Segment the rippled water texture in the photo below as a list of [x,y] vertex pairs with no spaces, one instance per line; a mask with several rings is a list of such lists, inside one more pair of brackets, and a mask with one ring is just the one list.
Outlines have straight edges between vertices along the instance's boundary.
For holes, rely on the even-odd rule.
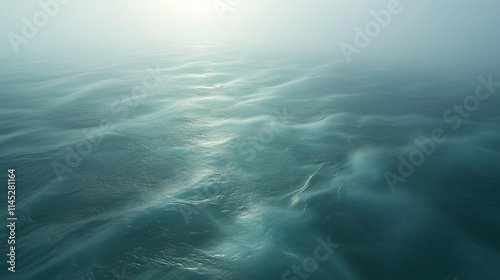
[[[2,269],[2,279],[171,279],[178,280],[239,279],[395,279],[500,279],[500,207],[499,88],[457,127],[458,114],[452,122],[443,121],[443,113],[473,94],[479,82],[476,76],[449,80],[422,72],[349,65],[318,58],[274,59],[200,47],[137,54],[44,58],[8,61],[0,66],[1,107],[0,167],[17,169],[17,278]],[[410,176],[390,187],[386,179],[386,171],[398,176],[399,155],[406,159],[418,148],[414,141],[430,138],[435,128],[441,128],[447,136]],[[1,243],[2,253],[7,250],[5,241]],[[330,242],[335,244],[328,248],[320,246]],[[6,216],[6,207],[1,209],[2,218]]]

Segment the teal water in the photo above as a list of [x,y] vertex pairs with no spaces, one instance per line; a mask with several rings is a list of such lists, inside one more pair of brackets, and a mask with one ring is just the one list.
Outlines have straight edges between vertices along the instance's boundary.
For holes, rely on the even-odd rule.
[[[500,172],[499,89],[465,118],[453,112],[446,121],[442,114],[474,93],[479,82],[476,76],[450,79],[419,71],[345,64],[318,57],[294,58],[271,58],[196,46],[191,48],[122,54],[12,58],[0,66],[0,165],[3,169],[1,179],[6,181],[7,168],[17,168],[17,251],[16,274],[1,270],[1,279],[173,279],[177,280],[304,279],[500,279]],[[406,158],[417,148],[415,140],[428,139],[435,128],[442,128],[447,137],[404,182],[389,186],[385,173],[398,174],[399,154]],[[2,260],[7,247],[2,229]],[[6,207],[0,208],[1,217],[7,217]],[[1,201],[6,201],[6,192],[2,191]]]

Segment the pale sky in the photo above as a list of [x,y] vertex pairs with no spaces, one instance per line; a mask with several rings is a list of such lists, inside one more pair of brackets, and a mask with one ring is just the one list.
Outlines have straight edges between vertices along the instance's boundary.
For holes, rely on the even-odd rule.
[[[65,5],[58,4],[59,10],[49,5],[53,15],[44,22],[43,9],[37,2],[50,3],[57,0],[29,0],[11,1],[1,0],[0,5],[0,34],[3,38],[0,42],[0,54],[9,56],[38,51],[76,50],[94,48],[118,49],[126,45],[149,45],[166,46],[180,44],[185,41],[195,44],[212,44],[235,45],[251,49],[324,52],[336,57],[342,57],[343,53],[339,45],[343,42],[354,46],[355,28],[364,29],[374,18],[371,13],[387,9],[388,3],[395,0],[374,1],[348,0],[142,0],[69,0]],[[402,11],[392,15],[390,23],[371,39],[370,45],[352,57],[374,57],[387,56],[392,59],[421,59],[467,60],[473,63],[499,62],[500,37],[498,31],[500,24],[500,1],[494,0],[460,1],[443,0],[439,1],[427,0],[416,1],[402,0],[398,2]],[[23,35],[24,17],[33,25],[37,14],[40,27],[34,32],[28,28],[30,39]]]

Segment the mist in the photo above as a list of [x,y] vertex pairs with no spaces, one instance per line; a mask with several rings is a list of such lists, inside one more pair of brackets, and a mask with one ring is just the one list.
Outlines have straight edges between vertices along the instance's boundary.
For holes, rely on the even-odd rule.
[[[77,1],[46,1],[1,2],[0,8],[3,12],[0,30],[4,37],[0,46],[0,50],[3,56],[15,57],[30,52],[84,52],[90,50],[111,50],[115,52],[132,48],[151,47],[167,48],[174,46],[213,44],[225,46],[248,52],[303,54],[318,53],[326,54],[333,60],[363,60],[397,64],[414,63],[453,69],[457,66],[470,68],[491,67],[500,61],[497,51],[500,46],[500,38],[496,29],[500,23],[497,13],[500,9],[500,2],[491,0],[483,0],[458,4],[453,1],[354,1],[340,0],[336,1],[318,0],[311,1],[291,0],[263,1],[205,0],[137,1],[127,0]],[[397,13],[391,13],[389,20],[381,15],[383,21],[378,30],[376,26],[371,26],[373,36],[368,36],[369,43],[356,47],[356,27],[365,33],[368,26],[377,19],[373,16],[387,10],[389,5],[397,5]],[[52,13],[46,21],[36,13],[45,9]],[[350,45],[356,49],[342,50],[341,43]],[[26,18],[33,26],[26,31]],[[34,20],[41,25],[34,25]]]

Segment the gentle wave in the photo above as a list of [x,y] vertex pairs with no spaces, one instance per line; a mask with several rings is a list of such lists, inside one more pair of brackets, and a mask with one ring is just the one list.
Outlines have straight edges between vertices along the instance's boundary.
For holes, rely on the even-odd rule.
[[[2,68],[1,166],[16,167],[19,178],[18,208],[22,217],[19,223],[19,279],[257,279],[281,279],[286,272],[314,255],[319,239],[330,239],[341,245],[307,274],[312,279],[451,279],[457,274],[466,279],[499,279],[499,165],[498,96],[493,96],[455,130],[443,118],[444,111],[474,92],[475,84],[435,81],[394,70],[348,67],[339,62],[309,63],[292,59],[266,60],[228,53],[222,56],[209,48],[200,48],[196,53],[179,51],[107,56],[97,60],[69,59],[48,59],[30,63],[11,63],[14,75]],[[391,192],[384,172],[398,173],[399,155],[407,159],[418,147],[414,141],[430,138],[435,127],[445,130],[449,139],[436,147],[431,156]],[[141,86],[150,71],[156,72],[159,83],[139,98],[132,96],[135,87]],[[54,162],[65,166],[58,175]],[[289,274],[288,279],[299,279],[297,274]],[[73,157],[79,151],[80,161]]]

